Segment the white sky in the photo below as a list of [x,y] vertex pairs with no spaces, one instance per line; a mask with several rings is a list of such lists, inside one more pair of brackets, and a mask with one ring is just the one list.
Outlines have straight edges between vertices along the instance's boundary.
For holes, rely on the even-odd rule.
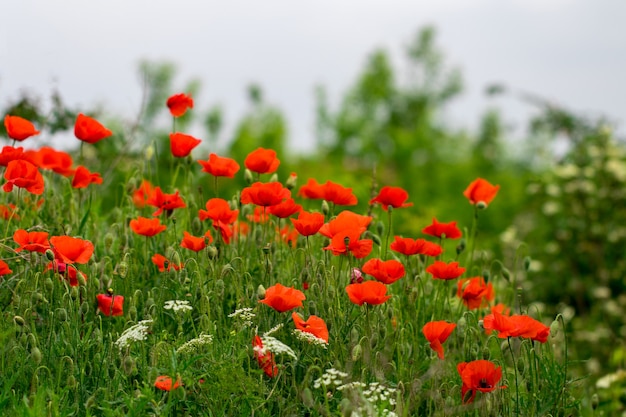
[[227,1],[193,0],[54,0],[17,0],[4,3],[0,28],[0,108],[16,97],[21,89],[47,96],[55,86],[70,106],[91,108],[99,102],[117,114],[135,116],[142,98],[137,73],[137,62],[143,58],[174,61],[179,69],[176,88],[182,91],[185,81],[193,77],[203,80],[202,94],[196,98],[197,109],[204,110],[219,102],[224,108],[229,136],[233,125],[247,109],[246,86],[255,81],[263,87],[266,100],[283,110],[289,123],[291,149],[310,150],[314,143],[314,86],[324,84],[334,105],[356,78],[370,52],[381,46],[393,52],[395,61],[401,62],[403,48],[424,24],[434,24],[438,32],[437,43],[443,50],[450,65],[462,68],[466,87],[463,96],[446,110],[446,121],[454,127],[475,129],[481,115],[490,105],[499,104],[513,125],[521,128],[530,108],[512,99],[489,100],[482,95],[486,84],[496,81],[546,97],[572,110],[606,116],[619,123],[622,132],[626,115],[626,3],[615,0],[379,0],[233,0]]

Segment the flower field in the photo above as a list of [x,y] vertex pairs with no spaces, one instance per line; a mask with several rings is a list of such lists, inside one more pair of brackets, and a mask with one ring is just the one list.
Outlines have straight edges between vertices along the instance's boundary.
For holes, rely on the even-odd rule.
[[193,110],[193,99],[187,94],[173,94],[165,103],[173,123],[168,146],[158,146],[114,166],[104,165],[101,144],[122,133],[81,112],[74,121],[74,134],[81,148],[72,154],[49,147],[26,146],[41,134],[30,120],[7,113],[3,121],[9,138],[0,155],[4,181],[0,213],[3,228],[0,295],[2,348],[0,407],[3,415],[54,416],[187,416],[253,415],[258,416],[340,415],[349,416],[548,416],[592,415],[592,406],[569,370],[567,326],[562,316],[547,316],[525,304],[522,284],[531,262],[527,256],[498,261],[483,256],[484,222],[499,209],[502,189],[487,178],[470,178],[463,188],[447,190],[464,201],[457,208],[459,217],[472,219],[466,225],[455,218],[439,218],[414,226],[420,233],[400,233],[412,210],[423,203],[395,184],[377,184],[376,178],[364,178],[358,188],[325,176],[302,177],[300,173],[278,174],[283,161],[274,149],[247,148],[245,160],[200,151],[203,140],[175,129],[180,118]]

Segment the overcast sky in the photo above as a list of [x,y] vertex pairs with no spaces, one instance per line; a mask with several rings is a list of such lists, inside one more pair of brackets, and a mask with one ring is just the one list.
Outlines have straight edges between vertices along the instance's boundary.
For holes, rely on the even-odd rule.
[[403,49],[423,25],[433,24],[438,32],[438,45],[445,51],[449,65],[461,68],[466,86],[463,96],[446,109],[445,120],[453,127],[475,129],[480,115],[492,104],[500,105],[513,126],[521,127],[529,107],[512,99],[492,101],[483,96],[484,86],[495,81],[546,97],[570,109],[596,116],[605,115],[619,124],[622,132],[626,121],[626,1],[588,0],[379,0],[262,0],[198,1],[123,0],[94,1],[76,0],[24,0],[4,2],[0,30],[0,106],[4,107],[21,89],[46,96],[56,86],[70,106],[92,108],[99,102],[117,114],[136,114],[142,95],[136,70],[139,59],[170,60],[178,65],[177,88],[182,90],[185,81],[193,77],[203,80],[201,96],[196,97],[197,108],[203,110],[219,102],[224,108],[229,130],[247,109],[246,86],[255,81],[263,87],[267,101],[283,109],[289,123],[291,148],[298,150],[312,149],[314,141],[314,86],[325,85],[334,105],[354,81],[370,52],[383,46],[392,52],[396,62],[401,62]]

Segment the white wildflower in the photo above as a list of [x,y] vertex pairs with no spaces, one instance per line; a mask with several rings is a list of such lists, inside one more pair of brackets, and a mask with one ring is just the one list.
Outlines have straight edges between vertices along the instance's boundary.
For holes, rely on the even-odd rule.
[[366,387],[366,384],[359,381],[354,381],[337,387],[338,390],[341,391],[355,389],[362,389]]
[[262,339],[265,337],[269,336],[274,333],[280,329],[284,326],[282,323],[280,323],[264,333]]
[[245,327],[251,327],[253,324],[252,320],[257,316],[252,312],[254,309],[247,307],[245,308],[237,309],[232,313],[228,315],[228,317],[240,320],[242,325]]
[[146,339],[149,327],[153,320],[143,320],[127,329],[123,332],[115,343],[120,350],[129,346],[133,342],[138,341],[142,341]]
[[298,329],[294,329],[292,332],[299,340],[304,341],[308,343],[315,344],[322,347],[326,349],[328,343],[324,340],[310,333],[302,331]]
[[276,355],[286,354],[294,359],[298,359],[295,353],[290,347],[279,340],[273,337],[264,335],[261,338],[263,345],[263,354],[268,350]]
[[339,386],[343,384],[343,380],[349,375],[347,373],[337,370],[333,368],[328,368],[321,377],[315,380],[313,385],[315,389],[319,389],[323,386],[326,388],[333,386]]
[[185,300],[169,300],[165,302],[164,309],[173,310],[174,312],[185,311],[189,311],[193,310],[193,307],[189,305],[189,301]]
[[213,343],[213,336],[208,334],[202,334],[198,337],[190,340],[185,343],[178,348],[176,352],[179,354],[184,353],[194,353],[204,346]]

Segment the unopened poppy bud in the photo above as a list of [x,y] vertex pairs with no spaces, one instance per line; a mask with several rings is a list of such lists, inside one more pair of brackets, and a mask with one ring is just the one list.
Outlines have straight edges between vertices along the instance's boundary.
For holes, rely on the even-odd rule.
[[117,271],[119,275],[121,278],[125,278],[127,274],[128,270],[128,264],[124,261],[123,261],[118,264]]
[[358,344],[354,346],[351,352],[351,355],[352,361],[356,361],[361,358],[362,352],[362,348],[360,344]]
[[371,237],[372,240],[376,245],[381,246],[382,242],[380,237],[379,236],[379,235],[372,234]]
[[[378,221],[376,224],[376,231],[379,235],[383,235],[385,230],[385,226],[383,222],[382,221]],[[390,207],[391,209],[391,206]]]
[[599,397],[597,393],[594,393],[591,398],[591,405],[593,410],[595,410],[598,408],[599,404]]
[[88,303],[85,301],[84,300],[80,307],[80,310],[81,314],[85,315],[86,314],[89,312],[89,303]]
[[292,172],[286,181],[285,186],[286,188],[290,190],[294,189],[297,185],[297,176],[296,174]]
[[76,380],[74,376],[73,375],[69,375],[66,381],[66,386],[69,388],[75,388],[76,386]]
[[38,292],[34,292],[32,295],[31,300],[32,298],[33,303],[38,303],[43,301],[44,300],[44,296],[40,293]]
[[107,251],[109,251],[112,245],[114,240],[114,236],[110,233],[106,233],[104,237],[104,246]]
[[269,182],[278,182],[278,177],[277,173],[275,173],[270,177]]
[[459,243],[456,247],[456,254],[459,255],[465,250],[466,246],[466,244],[465,239],[461,239],[461,240]]
[[70,291],[70,295],[73,300],[77,300],[79,297],[79,291],[77,287],[71,287]]
[[265,244],[267,245],[263,246],[262,250],[264,253],[265,254],[269,254],[271,249],[271,248],[270,244]]
[[42,358],[42,354],[39,348],[35,346],[33,346],[30,353],[31,357],[31,358],[36,365],[39,365],[41,362]]
[[257,297],[260,299],[264,299],[265,297],[266,290],[264,286],[260,284],[257,289]]
[[510,272],[507,268],[503,268],[502,270],[502,274],[503,278],[510,282],[511,277],[511,273]]
[[557,336],[560,328],[560,322],[559,324],[558,320],[555,320],[551,323],[550,328],[550,336],[555,337]]
[[123,364],[123,368],[126,375],[130,375],[133,373],[133,369],[135,365],[133,358],[130,356],[126,356],[124,359]]
[[194,217],[191,224],[192,232],[196,235],[202,234],[202,224],[199,218],[200,217]]
[[44,287],[47,292],[52,292],[54,288],[54,284],[51,278],[49,277],[47,277],[44,282]]
[[128,311],[130,319],[133,321],[137,321],[137,309],[133,304],[129,309]]
[[207,256],[211,259],[213,259],[217,257],[218,255],[218,249],[214,246],[209,246],[206,248],[207,254]]
[[531,258],[528,256],[526,256],[523,261],[523,263],[525,271],[529,271],[531,264]]
[[254,182],[253,174],[252,173],[249,169],[245,169],[244,174],[244,179],[247,184],[250,185]]
[[307,386],[302,392],[301,396],[303,404],[307,407],[312,408],[315,406],[315,401],[313,397],[313,395],[311,391]]
[[151,160],[153,157],[155,153],[155,149],[153,145],[149,145],[144,151],[144,156],[146,160]]
[[485,281],[485,283],[488,283],[490,278],[490,271],[486,270],[483,270],[482,274],[483,278]]
[[54,261],[55,257],[54,253],[51,249],[47,249],[45,252],[45,255],[48,261]]
[[221,279],[217,279],[215,282],[215,287],[216,293],[219,297],[223,296],[225,288],[225,285],[223,280]]
[[112,288],[108,288],[107,290],[107,294],[111,296],[114,294],[114,290]]
[[84,287],[86,284],[86,279],[84,274],[79,272],[78,274],[77,272],[77,281],[79,285]]
[[486,209],[487,208],[487,204],[483,201],[478,201],[476,205],[477,209],[482,210]]
[[63,308],[61,308],[57,310],[57,318],[60,322],[64,322],[67,321],[68,316],[67,314],[67,310]]
[[309,303],[308,301],[309,309],[309,314],[312,315],[318,315],[318,312],[316,303],[314,301],[310,301]]
[[326,216],[329,214],[330,210],[330,208],[328,203],[326,200],[322,200],[321,207],[321,211],[324,216]]
[[18,315],[15,315],[13,321],[14,319],[14,323],[19,326],[23,326],[25,325],[25,321],[24,318]]

